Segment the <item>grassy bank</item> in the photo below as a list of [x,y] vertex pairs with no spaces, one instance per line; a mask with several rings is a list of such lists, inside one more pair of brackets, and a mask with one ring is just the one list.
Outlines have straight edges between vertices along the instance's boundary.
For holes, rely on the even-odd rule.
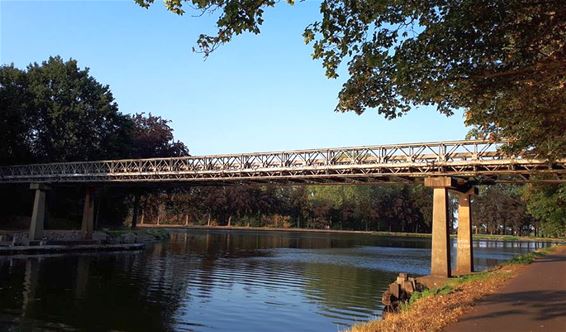
[[519,256],[488,271],[457,278],[448,279],[442,286],[414,293],[409,302],[403,305],[399,313],[389,314],[384,315],[383,319],[358,324],[353,326],[349,332],[353,332],[424,331],[439,331],[450,323],[454,322],[478,300],[484,296],[495,293],[505,282],[519,273],[528,264],[538,257],[543,256],[554,250],[557,246],[545,248]]
[[108,237],[110,241],[125,242],[151,242],[164,240],[169,238],[169,232],[164,229],[153,229],[148,229],[104,229],[102,230]]
[[[382,231],[366,231],[346,230],[324,229],[302,228],[285,228],[263,227],[227,226],[213,226],[185,225],[163,224],[159,225],[151,224],[144,224],[138,226],[143,229],[162,229],[166,228],[175,229],[189,229],[212,230],[233,230],[256,231],[272,231],[295,232],[308,232],[329,233],[352,234],[364,234],[376,236],[391,237],[431,238],[431,233],[425,233],[392,232]],[[554,242],[566,242],[566,238],[553,238],[531,237],[522,236],[502,235],[477,234],[472,236],[474,240],[514,241],[531,241]],[[451,237],[455,238],[456,234],[452,234]]]

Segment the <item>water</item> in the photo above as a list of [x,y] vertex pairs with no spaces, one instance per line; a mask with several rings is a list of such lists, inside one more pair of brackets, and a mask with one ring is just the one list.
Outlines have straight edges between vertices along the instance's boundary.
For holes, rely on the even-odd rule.
[[[52,255],[14,258],[0,257],[0,330],[67,330],[176,331],[341,331],[353,323],[379,317],[382,309],[380,302],[381,293],[400,271],[423,275],[429,273],[430,239],[390,238],[353,234],[232,231],[180,231],[172,231],[171,241],[152,245],[140,252],[70,255]],[[480,241],[475,243],[476,269],[484,269],[517,255],[546,245],[545,243]]]

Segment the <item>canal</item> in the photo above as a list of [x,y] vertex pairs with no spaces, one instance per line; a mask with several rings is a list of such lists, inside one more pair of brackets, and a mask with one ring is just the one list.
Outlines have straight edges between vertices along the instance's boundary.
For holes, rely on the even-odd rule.
[[[0,257],[0,330],[26,331],[30,330],[211,331],[341,331],[356,322],[380,317],[381,311],[380,298],[382,292],[400,271],[423,276],[429,272],[430,239],[422,238],[381,237],[364,234],[347,234],[306,232],[173,230],[169,241],[151,245],[139,252],[69,255],[49,255],[29,257]],[[475,268],[481,270],[548,244],[537,242],[475,241]]]

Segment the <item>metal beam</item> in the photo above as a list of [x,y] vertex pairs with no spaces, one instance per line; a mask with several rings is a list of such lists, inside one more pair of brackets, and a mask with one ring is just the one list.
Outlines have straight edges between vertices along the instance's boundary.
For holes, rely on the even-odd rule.
[[366,179],[394,182],[420,182],[423,178],[440,176],[459,177],[477,184],[499,182],[550,182],[557,183],[566,182],[566,159],[550,163],[533,155],[523,154],[516,156],[505,155],[499,148],[505,143],[474,140],[432,143],[417,143],[390,145],[284,151],[168,158],[134,159],[23,165],[0,167],[0,183],[87,183],[110,184],[129,183],[133,184],[175,182],[183,182],[194,185],[219,185],[249,183],[294,183],[340,183]]

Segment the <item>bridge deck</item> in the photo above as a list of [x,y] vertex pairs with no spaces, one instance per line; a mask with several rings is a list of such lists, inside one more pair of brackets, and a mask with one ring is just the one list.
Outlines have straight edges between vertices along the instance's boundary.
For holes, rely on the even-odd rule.
[[454,176],[481,183],[506,182],[566,182],[566,159],[551,163],[526,155],[510,156],[499,151],[503,143],[477,140],[459,141],[319,149],[184,157],[95,161],[21,165],[0,167],[0,183],[109,183],[186,182],[202,185],[211,185],[241,183],[325,183],[418,181],[430,176]]

